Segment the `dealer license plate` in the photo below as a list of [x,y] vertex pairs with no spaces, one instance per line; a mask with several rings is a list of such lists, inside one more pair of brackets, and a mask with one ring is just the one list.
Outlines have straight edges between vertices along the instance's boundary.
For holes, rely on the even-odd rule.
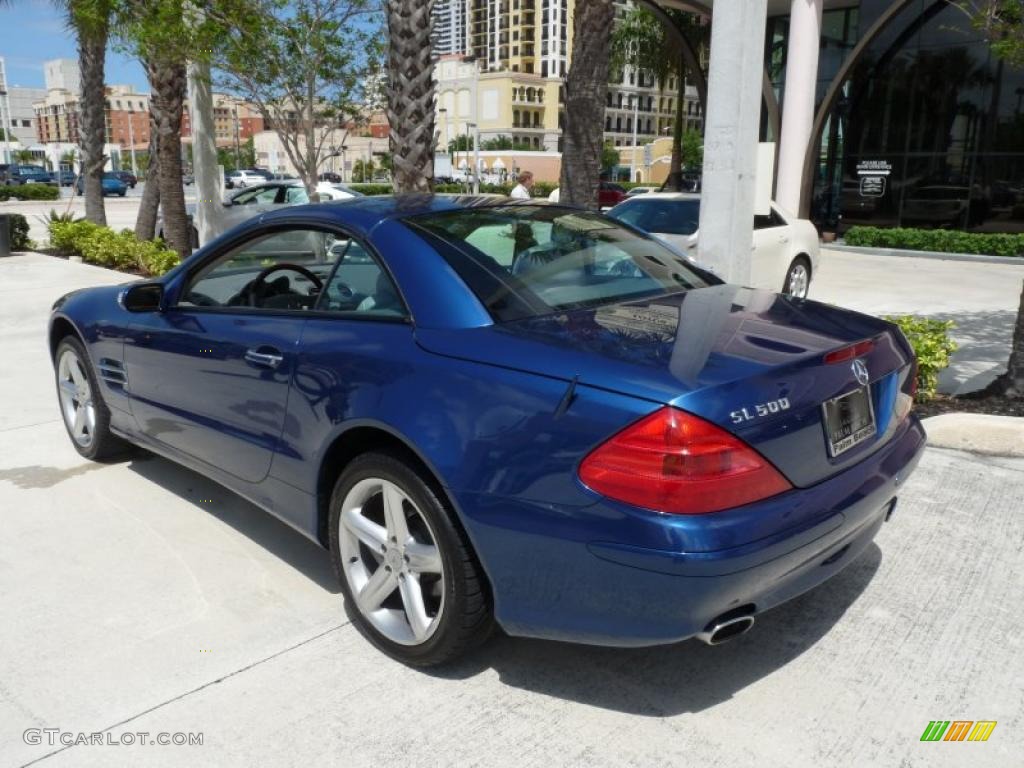
[[823,403],[825,429],[831,457],[836,457],[876,434],[875,421],[869,388],[863,387],[852,391]]

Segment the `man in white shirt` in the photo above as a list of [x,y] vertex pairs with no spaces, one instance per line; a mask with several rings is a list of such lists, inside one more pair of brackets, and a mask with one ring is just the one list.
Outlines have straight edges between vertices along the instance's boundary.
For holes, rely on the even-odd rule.
[[534,185],[534,180],[533,173],[529,171],[522,171],[519,175],[517,184],[510,193],[510,197],[514,199],[532,199],[531,191]]

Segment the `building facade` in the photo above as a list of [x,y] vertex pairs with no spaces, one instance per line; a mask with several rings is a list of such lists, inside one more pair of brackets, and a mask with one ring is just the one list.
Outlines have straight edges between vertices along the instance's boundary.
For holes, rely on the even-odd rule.
[[435,56],[466,55],[469,50],[469,43],[467,19],[468,15],[468,5],[467,0],[435,0],[433,12],[433,30],[432,45]]

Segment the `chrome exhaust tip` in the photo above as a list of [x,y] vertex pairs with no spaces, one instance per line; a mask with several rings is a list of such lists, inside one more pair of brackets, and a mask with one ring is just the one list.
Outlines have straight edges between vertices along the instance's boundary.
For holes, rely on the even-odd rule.
[[755,620],[752,615],[744,615],[724,620],[715,620],[703,631],[697,635],[698,639],[711,646],[720,645],[745,633],[754,625]]

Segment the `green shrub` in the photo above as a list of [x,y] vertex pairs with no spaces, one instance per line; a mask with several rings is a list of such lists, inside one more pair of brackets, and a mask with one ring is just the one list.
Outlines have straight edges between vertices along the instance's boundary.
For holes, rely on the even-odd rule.
[[151,275],[162,275],[180,262],[178,254],[166,248],[162,241],[139,241],[132,231],[127,229],[118,233],[106,227],[99,226],[87,221],[69,221],[57,219],[49,223],[51,245],[65,255],[80,255],[85,262],[124,271],[138,270]]
[[14,213],[7,214],[8,218],[10,241],[10,246],[12,251],[21,251],[33,249],[34,244],[29,237],[29,225],[24,215]]
[[1024,256],[1024,234],[979,233],[937,229],[888,228],[853,226],[843,235],[847,245],[942,252],[993,255],[1011,257]]
[[356,183],[346,185],[354,190],[369,196],[388,195],[393,193],[393,188],[391,184],[371,183]]
[[918,400],[922,402],[933,399],[936,394],[938,377],[941,371],[948,367],[952,353],[957,349],[957,344],[949,337],[949,331],[956,325],[951,321],[943,321],[930,318],[907,315],[889,316],[884,318],[900,327],[913,349],[917,359]]
[[55,186],[33,183],[34,184],[12,185],[6,185],[0,186],[0,201],[5,201],[9,199],[26,200],[55,200],[59,199],[60,195],[59,189]]

